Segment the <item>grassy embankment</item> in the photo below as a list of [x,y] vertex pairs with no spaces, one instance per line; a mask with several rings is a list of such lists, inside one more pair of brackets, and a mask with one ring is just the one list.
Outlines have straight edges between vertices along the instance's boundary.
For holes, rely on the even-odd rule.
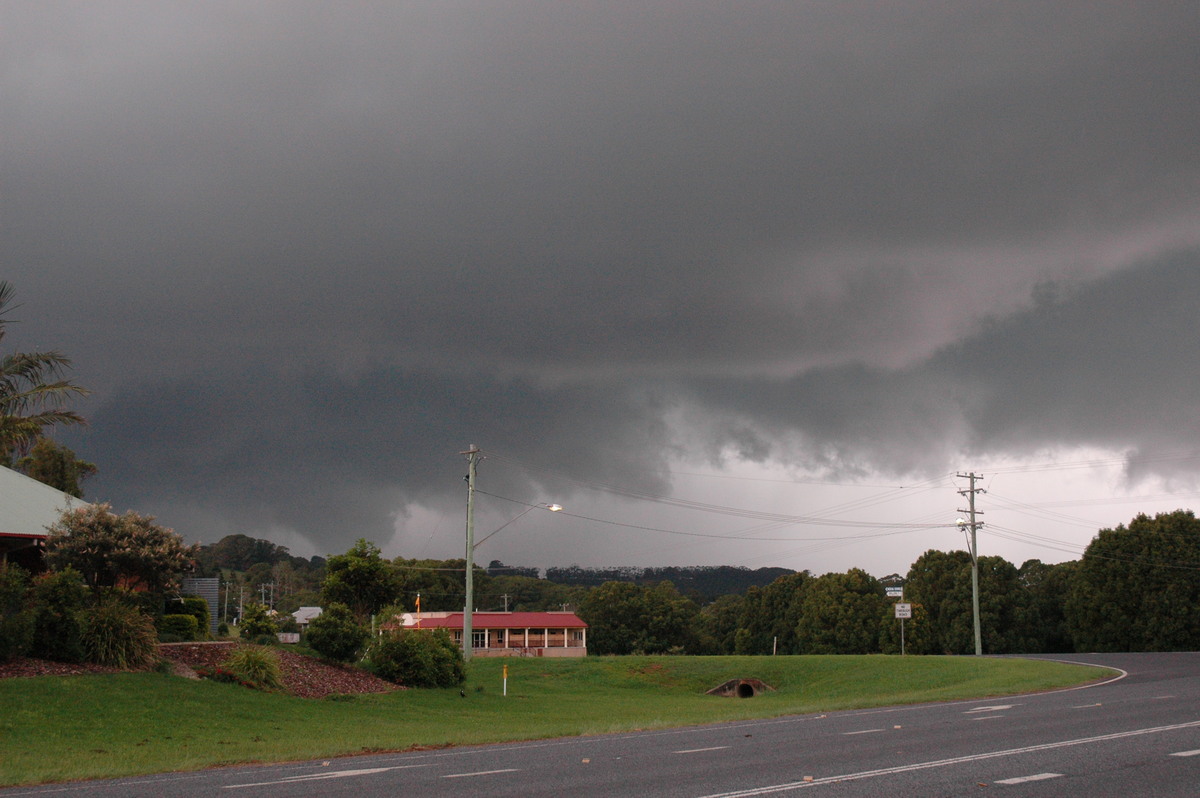
[[[529,659],[477,659],[471,664],[465,699],[457,690],[409,690],[388,694],[310,700],[152,673],[0,680],[0,786],[196,769],[233,763],[297,760],[366,752],[606,733],[865,707],[992,696],[1050,689],[1102,678],[1108,671],[1041,661],[960,657],[630,657],[571,660]],[[703,692],[731,678],[760,678],[778,691],[750,699],[708,697]],[[509,664],[508,697],[502,696],[501,666]]]

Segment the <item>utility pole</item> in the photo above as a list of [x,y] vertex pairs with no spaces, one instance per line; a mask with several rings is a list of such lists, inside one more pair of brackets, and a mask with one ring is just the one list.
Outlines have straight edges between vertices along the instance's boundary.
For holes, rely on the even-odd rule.
[[464,660],[471,660],[473,645],[473,632],[472,615],[474,595],[473,590],[474,514],[474,497],[478,455],[480,450],[473,443],[467,451],[459,453],[468,456],[468,473],[466,478],[468,489],[466,529],[465,566],[465,603],[463,619],[463,652]]
[[[958,491],[959,495],[966,495],[968,499],[968,509],[958,511],[969,513],[969,520],[964,524],[970,528],[969,543],[969,549],[972,565],[973,616],[975,656],[981,656],[982,652],[979,595],[979,578],[977,536],[977,529],[983,524],[976,520],[977,514],[981,515],[983,511],[977,511],[975,505],[975,494],[986,492],[983,488],[976,488],[976,481],[983,477],[972,472],[966,474],[956,474],[960,478],[965,478],[969,480],[970,488]],[[960,527],[964,526],[963,520],[959,519],[958,523]]]

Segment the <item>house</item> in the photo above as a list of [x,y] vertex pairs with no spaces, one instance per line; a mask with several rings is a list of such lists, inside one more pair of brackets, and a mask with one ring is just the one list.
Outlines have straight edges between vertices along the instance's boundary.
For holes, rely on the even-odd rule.
[[306,629],[311,621],[322,614],[322,607],[311,607],[303,606],[291,614],[301,629]]
[[58,522],[64,510],[87,505],[83,501],[11,469],[0,467],[0,565],[11,562],[37,573],[45,569],[43,557],[48,528]]
[[[551,611],[547,612],[472,612],[473,655],[480,656],[586,657],[586,642],[587,624],[572,612]],[[462,645],[463,627],[463,612],[426,612],[422,613],[405,613],[397,617],[399,623],[384,624],[384,628],[425,629],[443,628],[449,630],[456,643]]]

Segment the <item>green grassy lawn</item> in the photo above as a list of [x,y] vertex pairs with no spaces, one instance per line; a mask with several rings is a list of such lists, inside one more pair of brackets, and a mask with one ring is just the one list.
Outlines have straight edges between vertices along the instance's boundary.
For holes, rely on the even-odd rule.
[[[194,769],[237,763],[310,759],[357,753],[616,732],[875,706],[993,696],[1050,689],[1102,678],[1108,671],[1041,661],[960,657],[808,656],[800,657],[635,657],[568,659],[475,659],[470,666],[465,699],[458,690],[403,690],[396,693],[312,700],[154,673],[0,679],[0,786]],[[731,678],[759,678],[778,690],[750,699],[709,697],[703,692]],[[508,696],[502,696],[502,665],[509,665]]]

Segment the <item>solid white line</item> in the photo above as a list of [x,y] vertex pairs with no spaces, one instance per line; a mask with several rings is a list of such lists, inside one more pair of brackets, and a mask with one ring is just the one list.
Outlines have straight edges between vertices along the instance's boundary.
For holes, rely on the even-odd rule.
[[702,798],[743,798],[791,791],[823,784],[862,779],[948,766],[1078,745],[1199,727],[1200,720],[1186,723],[1147,728],[1090,737],[958,757],[814,779],[807,781],[785,783],[738,791],[708,795]]
[[1061,777],[1064,774],[1052,773],[1042,773],[1023,777],[1017,777],[1006,779],[998,780],[994,783],[999,784],[1012,785],[1044,780]]
[[467,773],[453,774],[443,775],[442,778],[464,778],[478,776],[492,775],[505,773],[518,772],[514,767],[509,769],[502,769],[486,771]]
[[704,752],[728,749],[731,746],[718,746],[694,749],[680,750],[671,752],[675,754],[687,754]]
[[1192,750],[1188,751],[1177,752],[1170,754],[1171,756],[1184,757],[1188,757],[1200,755],[1200,749],[1196,750]]
[[869,729],[857,731],[845,732],[844,731],[843,736],[847,736],[867,734],[882,732],[885,730],[881,728],[877,728],[875,729]]

